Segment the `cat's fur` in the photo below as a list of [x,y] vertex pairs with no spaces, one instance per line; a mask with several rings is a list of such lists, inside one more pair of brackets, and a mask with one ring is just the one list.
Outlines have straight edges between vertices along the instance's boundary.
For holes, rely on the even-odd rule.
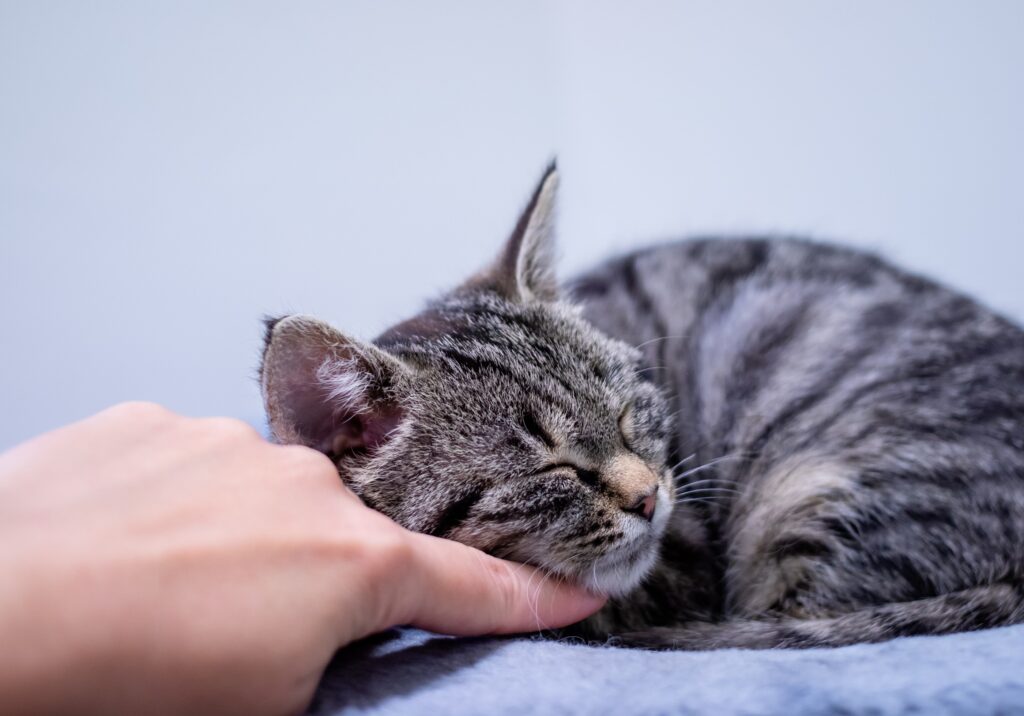
[[523,561],[613,595],[609,605],[574,632],[652,648],[800,647],[884,640],[898,635],[946,633],[1024,621],[1024,331],[962,296],[861,253],[805,241],[782,239],[690,240],[617,258],[560,290],[552,269],[552,225],[557,176],[547,171],[501,255],[492,266],[371,343],[357,341],[310,317],[293,316],[269,322],[261,378],[271,428],[277,440],[312,445],[336,460],[341,477],[369,504],[409,528],[458,540],[500,556]]

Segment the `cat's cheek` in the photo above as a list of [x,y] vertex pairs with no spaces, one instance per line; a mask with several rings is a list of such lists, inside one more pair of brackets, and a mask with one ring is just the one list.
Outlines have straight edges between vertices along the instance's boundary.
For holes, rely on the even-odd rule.
[[417,523],[418,511],[409,507],[406,491],[395,489],[393,482],[380,476],[373,477],[368,471],[361,469],[342,476],[342,481],[366,506],[385,515],[403,527],[413,531],[424,531],[424,525]]
[[493,556],[502,557],[508,552],[508,540],[504,538],[490,526],[469,522],[458,527],[445,535],[446,538],[474,548]]

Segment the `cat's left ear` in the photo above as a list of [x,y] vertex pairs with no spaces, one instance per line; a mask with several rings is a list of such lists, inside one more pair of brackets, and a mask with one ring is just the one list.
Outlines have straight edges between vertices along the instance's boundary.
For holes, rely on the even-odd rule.
[[263,360],[260,368],[261,386],[270,427],[274,438],[281,443],[306,445],[337,459],[356,454],[372,454],[386,443],[405,419],[405,401],[412,378],[410,370],[399,359],[376,346],[347,336],[328,324],[308,316],[294,315],[268,321]]
[[556,201],[559,178],[556,165],[553,160],[546,169],[497,261],[480,276],[470,282],[470,286],[492,288],[511,300],[525,302],[536,300],[545,301],[557,300],[559,293],[554,266],[555,241],[554,232]]

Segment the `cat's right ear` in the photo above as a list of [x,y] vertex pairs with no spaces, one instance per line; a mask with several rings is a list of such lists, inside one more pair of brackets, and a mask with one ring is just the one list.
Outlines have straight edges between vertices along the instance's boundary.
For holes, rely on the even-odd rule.
[[559,179],[556,165],[553,160],[546,169],[496,262],[466,285],[470,289],[484,289],[493,290],[513,301],[521,302],[558,300],[558,284],[554,269],[555,219],[556,202]]
[[306,445],[337,459],[348,455],[371,454],[382,446],[404,419],[403,399],[411,382],[408,369],[400,360],[372,344],[350,338],[324,322],[307,316],[289,316],[279,319],[268,319],[263,357],[260,368],[261,389],[272,435],[280,443]]

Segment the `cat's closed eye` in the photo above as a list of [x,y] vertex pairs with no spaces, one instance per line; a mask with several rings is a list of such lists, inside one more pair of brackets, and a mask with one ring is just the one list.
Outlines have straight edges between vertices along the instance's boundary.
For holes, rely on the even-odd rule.
[[572,463],[563,462],[549,465],[544,468],[541,472],[553,472],[557,471],[570,472],[581,482],[589,487],[596,489],[600,484],[600,477],[598,472],[593,470],[589,470]]
[[628,449],[632,449],[632,443],[635,438],[635,428],[633,404],[629,404],[621,413],[618,422],[620,434],[625,445]]

